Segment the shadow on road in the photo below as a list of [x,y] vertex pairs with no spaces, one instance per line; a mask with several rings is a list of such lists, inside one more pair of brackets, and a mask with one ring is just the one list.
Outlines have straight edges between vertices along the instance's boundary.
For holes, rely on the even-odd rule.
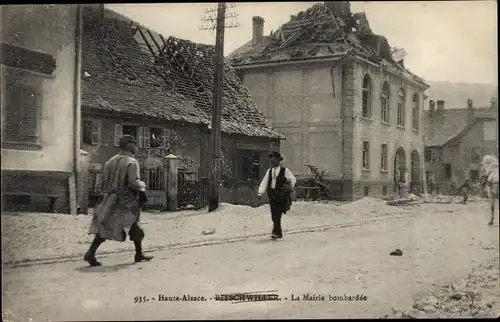
[[95,267],[87,266],[83,266],[77,267],[74,269],[82,273],[101,273],[116,272],[129,267],[135,264],[133,263],[121,263],[123,264],[119,264],[110,266],[104,266],[106,265]]

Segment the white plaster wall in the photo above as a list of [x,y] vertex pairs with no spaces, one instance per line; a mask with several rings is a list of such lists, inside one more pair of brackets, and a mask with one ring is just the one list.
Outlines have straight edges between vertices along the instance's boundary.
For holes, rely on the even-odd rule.
[[73,93],[74,89],[76,5],[57,5],[30,5],[2,6],[2,41],[10,44],[53,55],[56,60],[56,68],[53,78],[39,75],[35,76],[43,79],[43,99],[41,115],[41,141],[42,149],[34,151],[6,149],[1,149],[2,169],[21,170],[47,170],[68,171],[72,170],[74,116],[73,115],[74,102]]

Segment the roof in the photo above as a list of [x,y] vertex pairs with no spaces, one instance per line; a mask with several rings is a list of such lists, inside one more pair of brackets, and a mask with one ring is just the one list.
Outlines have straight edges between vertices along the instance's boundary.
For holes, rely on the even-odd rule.
[[[211,116],[212,95],[214,84],[215,56],[215,46],[200,44],[169,36],[163,51],[164,55],[158,59],[163,67],[163,72],[167,73],[174,83],[175,88],[184,95],[195,101],[197,106],[207,114]],[[267,120],[265,115],[260,112],[249,91],[229,63],[225,60],[224,64],[222,104],[221,109],[221,127],[224,132],[251,136],[279,138],[284,139],[283,135],[273,128]]]
[[[251,40],[229,55],[232,65],[242,67],[255,64],[305,60],[323,57],[337,57],[351,52],[374,63],[382,65],[388,70],[414,81],[425,87],[429,87],[423,79],[413,74],[403,66],[394,60],[391,49],[386,38],[372,33],[364,13],[351,14],[349,8],[347,14],[345,8],[346,4],[332,2],[331,4],[315,4],[304,12],[299,13],[286,23],[281,25],[279,29],[264,37],[259,45],[253,46]],[[341,11],[338,7],[343,7]]]
[[[212,91],[215,65],[214,46],[202,45],[171,37],[167,40],[161,36],[148,30],[129,19],[106,9],[103,27],[85,28],[83,39],[82,89],[82,107],[117,112],[129,113],[210,126],[211,120]],[[248,89],[243,85],[232,68],[226,63],[224,79],[221,127],[223,133],[260,137],[285,138],[268,123],[265,116],[260,112],[250,96]],[[145,48],[149,44],[139,43],[141,35],[156,35],[150,42],[162,42],[163,51],[152,52]]]
[[106,17],[102,29],[93,27],[84,30],[82,44],[82,109],[91,108],[113,112],[121,112],[153,117],[158,117],[168,120],[175,120],[201,124],[205,121],[192,101],[169,89],[161,78],[157,76],[149,57],[145,56],[133,38],[132,33],[127,23],[113,18]]
[[434,133],[431,137],[430,127],[432,114],[429,110],[424,111],[423,127],[424,133],[424,137],[426,141],[425,146],[443,146],[451,140],[455,138],[469,128],[470,125],[481,119],[498,119],[498,112],[495,108],[484,107],[482,108],[474,108],[474,119],[469,124],[468,119],[468,110],[463,108],[459,109],[445,109],[443,116],[443,122],[434,127]]

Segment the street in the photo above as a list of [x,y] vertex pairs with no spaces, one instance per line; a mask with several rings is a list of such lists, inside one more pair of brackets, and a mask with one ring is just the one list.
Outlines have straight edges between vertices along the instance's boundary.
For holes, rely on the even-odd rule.
[[[390,313],[392,308],[411,307],[416,295],[437,283],[449,281],[468,274],[473,268],[498,256],[498,224],[486,226],[486,214],[471,211],[475,206],[445,205],[431,205],[435,209],[441,207],[441,211],[430,212],[424,208],[430,205],[420,205],[415,210],[419,215],[372,224],[334,229],[323,232],[311,232],[285,235],[283,240],[272,242],[266,237],[257,237],[234,243],[156,252],[153,261],[149,263],[133,264],[133,253],[113,255],[101,259],[103,267],[89,268],[83,261],[18,268],[3,268],[4,313],[6,321],[87,320],[176,319],[321,318],[376,318]],[[212,300],[218,294],[251,292],[271,293],[280,295],[281,301],[251,302],[223,302]],[[158,300],[185,294],[194,297],[205,297],[207,301],[174,302]],[[366,296],[366,301],[330,301],[334,297],[345,296]],[[305,294],[325,296],[325,301],[304,301]],[[396,247],[404,251],[402,256],[389,256]],[[494,310],[499,309],[497,299]]]

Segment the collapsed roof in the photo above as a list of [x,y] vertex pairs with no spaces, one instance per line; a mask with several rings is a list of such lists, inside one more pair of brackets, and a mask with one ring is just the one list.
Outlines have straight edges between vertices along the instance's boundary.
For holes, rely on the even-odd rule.
[[394,50],[390,47],[386,38],[375,34],[371,30],[365,13],[351,13],[349,1],[326,1],[322,4],[316,4],[305,11],[291,17],[289,21],[268,36],[262,37],[258,43],[250,41],[232,53],[230,57],[233,66],[242,66],[260,63],[274,63],[297,60],[305,60],[314,58],[345,55],[351,52],[361,57],[382,65],[392,71],[415,81],[427,87],[423,79],[409,72],[403,65],[402,60],[396,61],[393,55]]
[[[215,63],[215,50],[213,46],[199,44],[171,37],[166,40],[164,37],[110,10],[106,10],[101,24],[95,22],[99,17],[93,8],[86,18],[94,21],[85,24],[83,40],[82,89],[82,107],[162,118],[167,120],[209,125],[211,121],[211,110]],[[224,69],[221,115],[221,129],[223,133],[270,138],[285,138],[268,123],[265,116],[259,112],[246,87],[242,84],[235,71],[226,62]]]

